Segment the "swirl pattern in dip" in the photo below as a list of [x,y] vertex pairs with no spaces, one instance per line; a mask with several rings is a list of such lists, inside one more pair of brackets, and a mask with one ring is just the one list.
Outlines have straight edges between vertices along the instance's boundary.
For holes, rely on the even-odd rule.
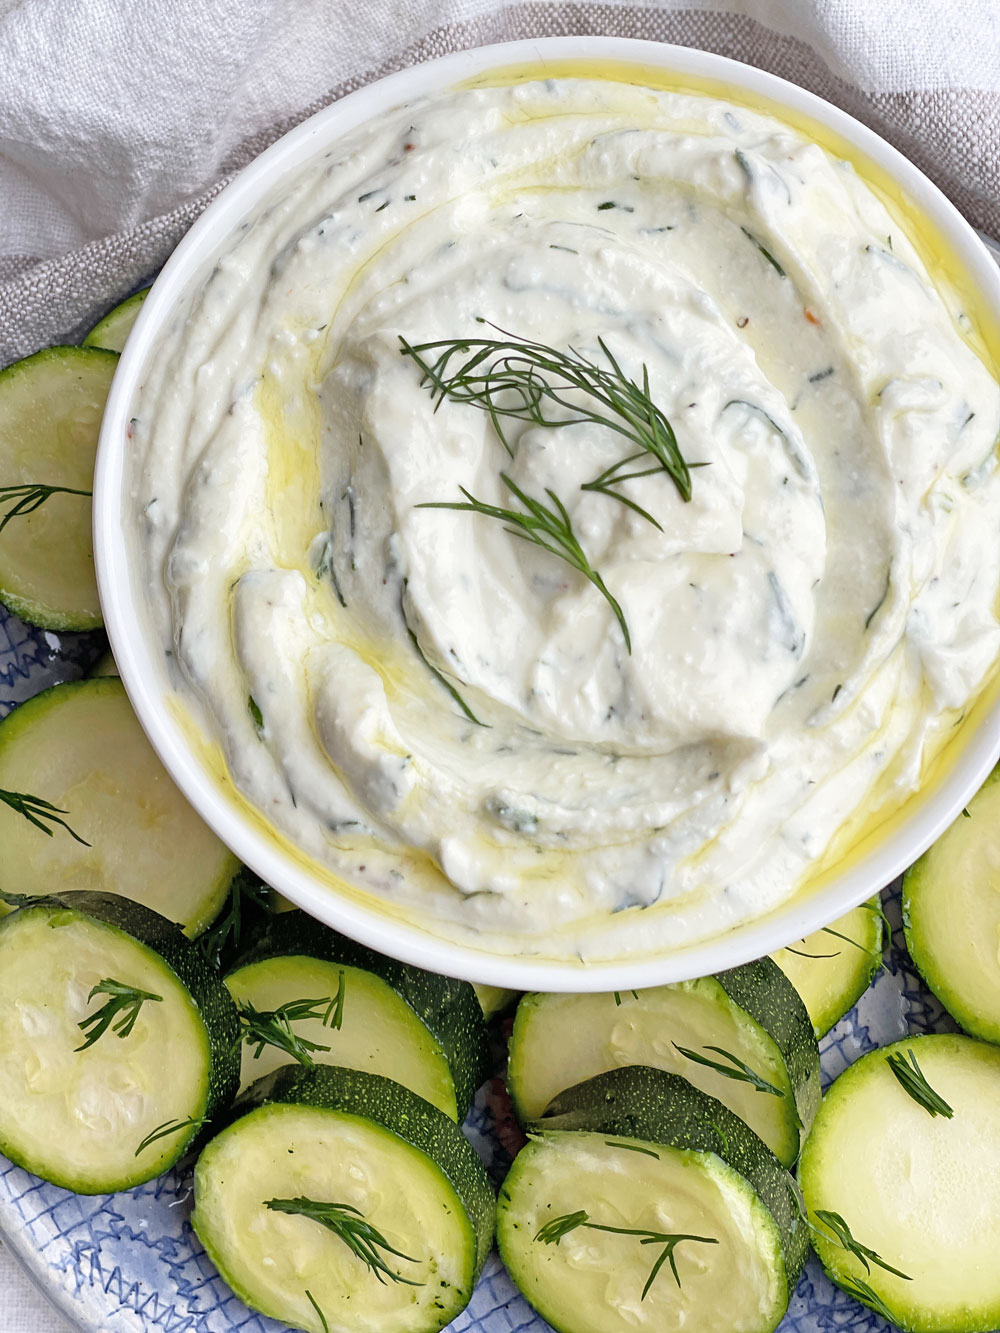
[[[963,336],[963,314],[932,283],[910,242],[855,171],[771,117],[713,100],[597,80],[563,79],[444,94],[384,115],[286,179],[227,244],[158,344],[136,405],[131,503],[151,612],[181,693],[222,748],[235,783],[274,826],[344,879],[391,900],[434,931],[500,951],[598,959],[677,948],[764,913],[791,895],[842,831],[906,798],[997,660],[1000,389]],[[400,342],[483,336],[482,321],[601,362],[600,338],[668,417],[693,474],[690,503],[661,472],[620,487],[658,522],[582,485],[632,451],[619,434],[585,420],[551,429],[508,420],[509,457],[485,412],[447,400],[436,407]],[[624,610],[632,653],[605,597],[570,566],[480,514],[419,507],[463,496],[511,507],[501,470],[529,496],[559,495],[589,559]]]

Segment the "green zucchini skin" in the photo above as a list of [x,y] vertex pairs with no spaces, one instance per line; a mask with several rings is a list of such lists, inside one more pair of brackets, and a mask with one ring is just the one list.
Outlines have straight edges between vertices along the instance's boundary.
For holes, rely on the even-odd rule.
[[541,1135],[551,1131],[588,1131],[621,1138],[714,1154],[748,1181],[777,1223],[785,1257],[784,1279],[790,1299],[809,1253],[809,1230],[802,1216],[792,1178],[759,1137],[729,1109],[679,1076],[647,1066],[627,1066],[602,1074],[563,1092],[551,1103],[544,1117],[527,1125],[527,1133]]
[[477,1251],[475,1278],[479,1275],[492,1247],[495,1224],[495,1197],[493,1188],[476,1152],[455,1122],[433,1105],[385,1076],[336,1066],[318,1065],[311,1069],[296,1065],[285,1065],[258,1080],[243,1093],[220,1120],[218,1128],[228,1127],[250,1111],[269,1105],[305,1105],[358,1116],[378,1124],[433,1160],[448,1178],[462,1202],[475,1232]]
[[[68,891],[30,899],[0,921],[0,933],[17,928],[26,917],[39,914],[49,919],[64,916],[87,919],[113,929],[151,951],[180,984],[199,1015],[207,1038],[208,1066],[204,1105],[200,1110],[202,1121],[208,1122],[231,1103],[239,1087],[240,1056],[239,1052],[240,1026],[235,1006],[221,979],[215,976],[177,925],[143,905],[114,894],[91,891]],[[85,1168],[78,1168],[74,1180],[45,1177],[81,1193],[104,1193],[109,1188],[128,1188],[162,1172],[207,1133],[200,1123],[193,1123],[170,1137],[172,1155],[151,1172],[140,1160],[120,1183],[95,1183]],[[164,1077],[169,1080],[170,1051],[163,1050]],[[120,1051],[122,1067],[128,1065],[129,1053],[127,1040]],[[27,1169],[38,1172],[39,1162],[21,1162]],[[8,1154],[15,1158],[16,1154],[8,1147]]]
[[87,334],[82,341],[82,347],[94,347],[119,353],[124,349],[125,343],[137,316],[140,308],[150,289],[146,287],[127,298],[111,309]]
[[[819,1053],[810,1018],[797,992],[775,963],[766,958],[707,978],[617,995],[558,995],[539,993],[525,996],[518,1006],[510,1043],[507,1082],[519,1121],[533,1121],[560,1088],[625,1064],[657,1066],[685,1076],[743,1116],[787,1165],[793,1164],[820,1100]],[[717,1073],[703,1074],[680,1049],[714,1045],[724,1051],[730,1043],[733,1024],[742,1045],[737,1052],[781,1090],[781,1098],[754,1091]],[[758,1051],[767,1064],[756,1064],[752,1051]],[[715,1059],[716,1053],[706,1048],[705,1057]]]
[[454,1083],[459,1122],[466,1116],[474,1094],[490,1074],[491,1064],[487,1025],[475,991],[469,983],[451,979],[390,959],[328,928],[299,910],[278,913],[272,918],[261,938],[235,961],[230,971],[271,958],[298,954],[374,973],[399,995],[438,1041],[445,1055]]
[[[828,1276],[845,1290],[863,1280],[891,1313],[891,1324],[910,1333],[989,1333],[1000,1325],[1000,1048],[959,1033],[936,1033],[904,1039],[868,1052],[844,1070],[827,1091],[798,1166],[798,1177],[809,1216],[819,1223],[818,1209],[841,1215],[855,1238],[907,1277],[898,1277],[872,1262],[864,1264],[836,1241],[826,1224],[817,1226],[812,1243]],[[952,1113],[933,1115],[899,1083],[888,1060],[916,1061],[926,1082]]]
[[1000,850],[1000,765],[992,771],[965,810],[904,875],[902,905],[903,926],[907,948],[923,979],[965,1031],[990,1042],[1000,1043],[1000,967],[997,946],[1000,930],[1000,896],[997,892],[996,865]]
[[739,967],[715,974],[716,979],[733,1002],[749,1014],[774,1040],[786,1064],[804,1137],[808,1132],[820,1104],[821,1096],[819,1050],[808,1012],[798,993],[778,966],[769,958],[763,958]]

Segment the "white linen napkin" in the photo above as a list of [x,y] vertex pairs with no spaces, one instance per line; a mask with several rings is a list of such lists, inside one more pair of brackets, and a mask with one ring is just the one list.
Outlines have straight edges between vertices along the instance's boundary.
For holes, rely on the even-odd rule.
[[60,338],[69,337],[160,264],[221,181],[298,120],[354,87],[409,63],[486,42],[565,33],[617,34],[701,46],[761,66],[808,87],[847,109],[891,140],[935,179],[976,226],[1000,234],[1000,9],[993,0],[784,0],[609,0],[561,4],[537,0],[356,0],[142,0],[0,0],[0,365]]
[[[893,142],[930,174],[975,225],[1000,236],[1000,9],[994,0],[649,0],[558,3],[535,0],[254,0],[0,0],[0,366],[52,342],[75,337],[99,314],[158,267],[222,182],[292,124],[355,87],[410,63],[483,43],[566,33],[615,34],[699,46],[769,69],[841,105]],[[68,1333],[69,1326],[35,1291],[0,1247],[0,1333]]]

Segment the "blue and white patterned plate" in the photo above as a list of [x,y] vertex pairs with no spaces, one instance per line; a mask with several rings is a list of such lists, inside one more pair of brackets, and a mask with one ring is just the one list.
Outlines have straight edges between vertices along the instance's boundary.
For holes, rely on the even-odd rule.
[[[0,1157],[0,1229],[8,1246],[51,1300],[85,1333],[285,1333],[284,1327],[251,1311],[229,1292],[190,1227],[191,1169],[177,1170],[126,1193],[86,1197],[49,1185]],[[856,1008],[822,1041],[823,1082],[828,1083],[863,1053],[908,1035],[956,1028],[915,974],[902,942],[898,888],[887,895],[886,910],[895,927],[887,964]],[[47,685],[82,675],[104,649],[103,635],[56,635],[24,626],[0,607],[0,716]],[[813,1258],[807,1266],[779,1333],[887,1333],[891,1326],[832,1286]],[[467,1310],[450,1326],[454,1333],[549,1333],[549,1328],[521,1298],[493,1253]],[[498,1184],[509,1166],[512,1137],[499,1081],[481,1090],[464,1128]]]

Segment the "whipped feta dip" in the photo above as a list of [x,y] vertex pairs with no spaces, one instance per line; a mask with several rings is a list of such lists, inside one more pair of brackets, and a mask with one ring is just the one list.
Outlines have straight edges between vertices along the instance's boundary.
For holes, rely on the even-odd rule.
[[[714,99],[597,79],[560,78],[440,94],[378,117],[282,179],[191,286],[151,356],[135,404],[126,513],[146,603],[181,699],[222,754],[235,786],[273,828],[341,880],[384,900],[435,934],[497,952],[596,961],[675,950],[760,916],[787,900],[857,828],[903,804],[991,674],[1000,651],[1000,486],[996,465],[1000,388],[967,339],[967,318],[857,171],[772,116]],[[621,482],[617,496],[583,488],[636,447],[583,412],[555,427],[506,418],[503,441],[486,411],[432,393],[403,345],[488,335],[490,326],[605,365],[606,349],[667,417],[692,475],[689,501],[662,470]],[[531,498],[557,497],[630,630],[630,651],[608,597],[571,565],[481,513],[423,506],[464,501],[519,508],[501,473]]]

